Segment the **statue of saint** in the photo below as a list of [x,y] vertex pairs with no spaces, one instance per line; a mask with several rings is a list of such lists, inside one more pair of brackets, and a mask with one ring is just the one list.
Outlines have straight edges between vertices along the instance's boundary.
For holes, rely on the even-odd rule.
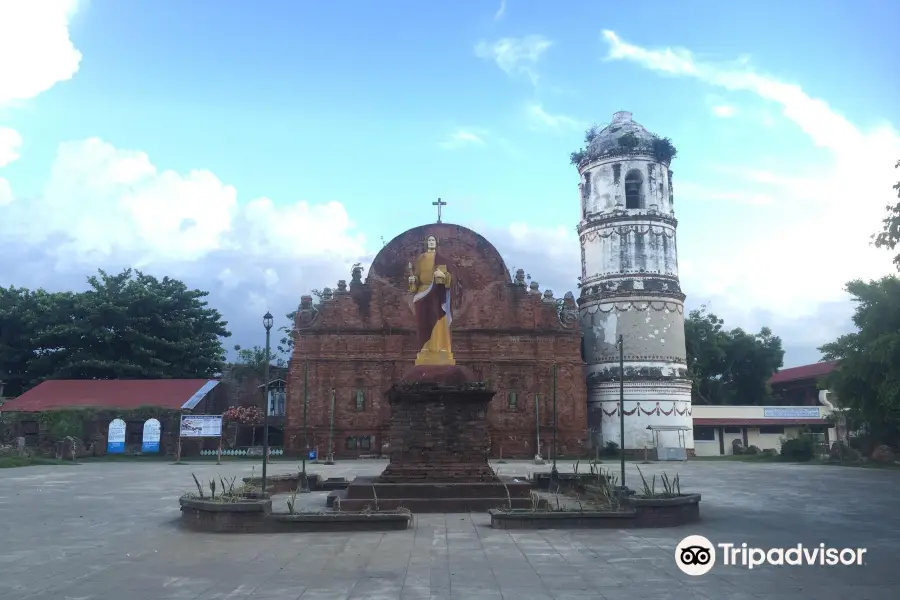
[[425,239],[425,251],[417,257],[416,262],[408,265],[408,277],[409,291],[414,294],[414,307],[416,318],[417,342],[419,349],[415,365],[456,365],[451,350],[450,326],[452,322],[451,300],[452,294],[451,275],[448,270],[446,260],[437,251],[437,240],[432,234]]

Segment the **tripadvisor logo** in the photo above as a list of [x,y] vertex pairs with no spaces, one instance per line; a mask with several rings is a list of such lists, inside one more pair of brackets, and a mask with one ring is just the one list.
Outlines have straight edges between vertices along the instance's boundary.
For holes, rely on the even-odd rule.
[[745,567],[750,570],[766,564],[774,566],[814,566],[841,566],[863,565],[867,548],[839,548],[827,547],[824,543],[808,547],[801,544],[785,548],[771,548],[767,549],[750,547],[745,543],[738,545],[731,543],[714,544],[703,536],[693,535],[685,538],[677,545],[675,552],[675,561],[680,570],[689,576],[699,576],[708,573],[716,563],[718,553],[722,566],[736,566]]

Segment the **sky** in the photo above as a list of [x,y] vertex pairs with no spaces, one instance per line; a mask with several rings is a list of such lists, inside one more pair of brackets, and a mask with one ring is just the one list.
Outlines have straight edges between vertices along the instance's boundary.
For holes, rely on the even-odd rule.
[[716,1],[632,2],[625,8],[589,0],[543,3],[509,0],[347,2],[160,0],[0,0],[0,285],[80,290],[95,269],[136,268],[210,291],[210,302],[223,313],[233,334],[226,346],[263,344],[262,314],[282,315],[296,307],[302,294],[348,279],[352,263],[368,264],[384,243],[412,227],[436,220],[433,200],[444,198],[444,221],[469,226],[495,244],[511,269],[522,268],[558,296],[575,288],[580,269],[578,175],[568,156],[581,146],[585,129],[624,109],[651,131],[672,139],[679,152],[673,164],[681,284],[690,310],[705,305],[732,326],[754,331],[766,325],[784,340],[786,367],[819,360],[818,346],[851,329],[852,303],[843,289],[846,281],[895,273],[889,252],[871,247],[900,174],[893,166],[900,157],[900,82],[894,69],[900,43],[890,27],[900,16],[900,4],[875,0],[803,0],[726,5]]

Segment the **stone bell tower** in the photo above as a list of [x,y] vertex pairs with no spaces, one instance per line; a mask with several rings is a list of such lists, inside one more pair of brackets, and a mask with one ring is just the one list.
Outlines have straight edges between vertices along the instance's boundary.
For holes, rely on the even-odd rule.
[[684,325],[684,296],[679,285],[671,163],[676,151],[670,140],[653,134],[632,119],[631,112],[616,112],[608,126],[587,131],[584,148],[571,156],[580,176],[581,218],[578,227],[581,246],[581,290],[579,305],[588,399],[588,419],[594,443],[605,444],[611,441],[622,447],[619,416],[619,336],[624,341],[624,378],[625,450],[629,453],[658,448],[683,447],[692,452],[691,384],[687,374]]

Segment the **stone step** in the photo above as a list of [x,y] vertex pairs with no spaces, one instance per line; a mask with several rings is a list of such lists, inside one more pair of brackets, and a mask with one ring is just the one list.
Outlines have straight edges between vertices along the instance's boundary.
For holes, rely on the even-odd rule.
[[[334,509],[342,511],[363,511],[367,506],[369,510],[394,510],[398,508],[405,508],[414,513],[452,513],[485,512],[490,509],[505,508],[509,507],[510,503],[506,497],[481,498],[463,497],[456,498],[411,498],[379,499],[377,505],[372,499],[342,499],[334,504]],[[524,509],[532,508],[531,498],[512,498],[512,508]]]
[[374,478],[358,477],[346,489],[344,497],[349,500],[358,499],[362,500],[412,498],[433,499],[470,497],[475,499],[496,498],[530,498],[531,486],[526,482],[516,482],[509,480],[485,483],[479,482],[421,482],[385,483]]

